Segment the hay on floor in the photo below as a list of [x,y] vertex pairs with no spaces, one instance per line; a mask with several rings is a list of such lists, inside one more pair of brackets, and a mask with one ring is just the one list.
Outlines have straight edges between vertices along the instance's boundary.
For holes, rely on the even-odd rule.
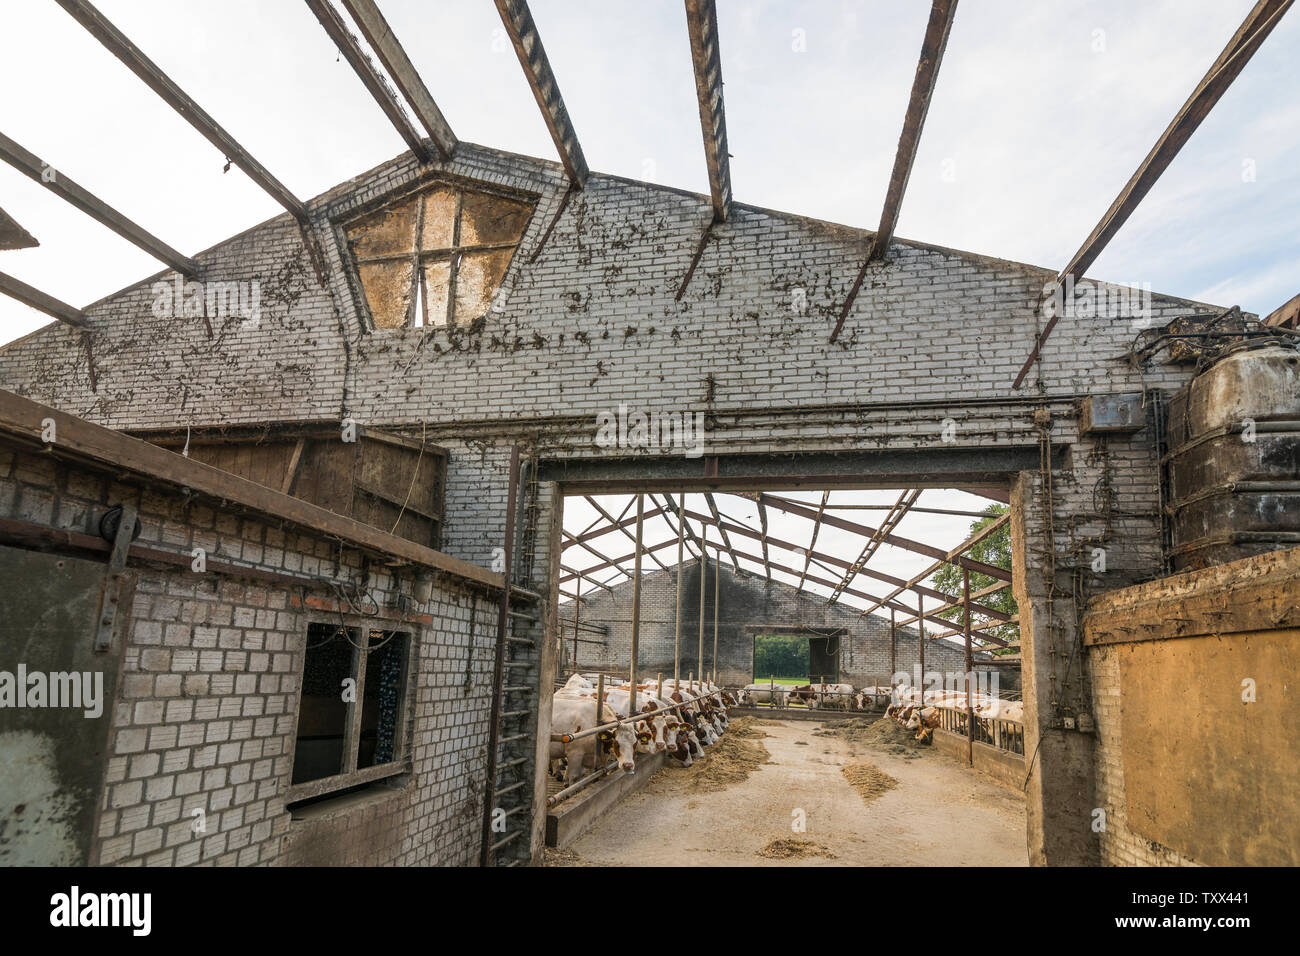
[[898,786],[897,780],[869,763],[860,763],[841,767],[842,774],[860,795],[866,804]]
[[759,856],[772,859],[786,859],[810,857],[814,856],[832,859],[838,858],[836,854],[822,844],[813,841],[788,838],[773,839],[765,846],[755,853]]
[[881,748],[889,752],[910,758],[925,754],[928,744],[915,739],[915,731],[908,730],[892,718],[882,717],[870,722],[857,719],[830,720],[824,723],[820,729],[813,731],[814,736],[832,736]]
[[655,776],[647,789],[657,792],[675,791],[704,792],[716,792],[742,782],[763,764],[770,762],[770,754],[760,741],[743,739],[729,729],[716,745],[705,748],[704,757],[695,759],[691,767],[685,768],[673,758]]

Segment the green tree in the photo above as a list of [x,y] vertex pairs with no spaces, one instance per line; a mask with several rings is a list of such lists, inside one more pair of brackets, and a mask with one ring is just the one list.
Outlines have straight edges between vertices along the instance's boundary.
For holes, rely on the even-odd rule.
[[[1010,571],[1012,554],[1011,550],[1010,527],[1009,522],[973,546],[966,554],[974,560]],[[955,599],[962,598],[963,582],[962,569],[952,564],[945,564],[933,576],[933,587]],[[1018,607],[1011,588],[1008,587],[980,599],[978,603],[1012,616],[1017,615]],[[1014,624],[999,624],[990,620],[987,624],[980,624],[980,615],[975,611],[972,615],[972,628],[976,627],[1004,640],[1014,641],[1018,634],[1018,626]],[[1007,512],[1008,506],[994,503],[984,510],[985,517],[978,518],[971,524],[969,534],[973,535]],[[990,576],[972,570],[970,574],[970,586],[972,593],[1001,582]],[[960,627],[964,626],[964,608],[958,607],[943,612],[938,615]],[[993,653],[1015,653],[996,649]]]
[[807,637],[799,635],[765,635],[756,637],[754,648],[754,679],[759,682],[770,677],[807,679],[809,667],[809,649]]

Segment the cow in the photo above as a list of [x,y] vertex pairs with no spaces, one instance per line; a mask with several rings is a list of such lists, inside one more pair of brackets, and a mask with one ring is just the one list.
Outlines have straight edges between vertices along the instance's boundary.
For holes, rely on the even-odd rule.
[[848,709],[854,690],[852,684],[842,683],[822,683],[818,684],[805,685],[811,697],[804,697],[809,707],[814,709],[819,708]]
[[767,703],[782,707],[786,706],[788,699],[785,689],[782,685],[773,685],[758,683],[751,683],[741,690],[741,703],[748,704]]
[[[567,763],[565,785],[575,784],[584,766],[595,767],[595,741],[599,738],[607,753],[615,759],[621,769],[628,773],[635,772],[635,751],[637,742],[634,730],[629,724],[620,724],[615,727],[565,743],[556,741],[550,742],[549,757],[553,765],[564,759]],[[552,734],[575,734],[618,719],[617,715],[606,704],[598,704],[594,698],[555,694],[552,704]]]

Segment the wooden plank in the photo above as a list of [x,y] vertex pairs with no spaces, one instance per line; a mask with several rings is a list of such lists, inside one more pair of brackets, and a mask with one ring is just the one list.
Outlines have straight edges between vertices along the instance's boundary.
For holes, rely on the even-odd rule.
[[262,166],[228,133],[187,95],[91,4],[85,0],[55,0],[66,11],[233,163],[274,198],[301,223],[308,223],[306,207]]
[[280,489],[283,494],[290,494],[296,479],[305,444],[305,439],[299,438],[295,444],[282,480]]
[[195,276],[199,270],[198,264],[161,240],[76,183],[52,164],[46,164],[13,140],[0,132],[0,158],[48,190],[175,270],[187,276]]
[[[289,521],[317,534],[336,537],[356,547],[438,570],[496,589],[505,587],[502,575],[419,544],[374,529],[352,519],[129,436],[102,427],[0,389],[0,430],[40,446],[83,458],[114,468],[173,483],[197,493],[220,499],[263,514]],[[57,441],[50,446],[41,441],[43,419],[54,420]]]
[[457,139],[419,74],[373,0],[343,0],[344,6],[360,28],[368,44],[374,49],[385,69],[415,113],[444,160],[450,160],[457,145]]
[[86,317],[82,311],[44,293],[6,273],[0,272],[0,291],[21,302],[74,328],[87,328]]

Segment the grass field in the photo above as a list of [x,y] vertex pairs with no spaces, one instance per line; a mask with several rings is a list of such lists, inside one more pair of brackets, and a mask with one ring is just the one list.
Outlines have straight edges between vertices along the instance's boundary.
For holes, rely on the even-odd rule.
[[[790,678],[788,677],[778,677],[774,679],[774,683],[778,685],[785,685],[789,686],[806,684],[810,682],[807,677]],[[769,677],[756,677],[752,681],[756,683],[769,683]]]

